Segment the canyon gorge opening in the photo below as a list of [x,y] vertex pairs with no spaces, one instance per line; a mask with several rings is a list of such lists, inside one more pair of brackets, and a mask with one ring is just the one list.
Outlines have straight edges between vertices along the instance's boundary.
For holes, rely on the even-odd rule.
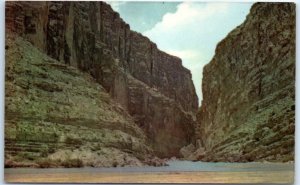
[[176,157],[196,161],[250,162],[255,161],[287,162],[294,160],[295,98],[295,3],[255,3],[243,23],[234,29],[222,40],[217,44],[213,58],[203,69],[202,91],[203,97],[200,108],[196,91],[191,72],[183,66],[180,58],[162,51],[150,39],[135,31],[105,2],[6,2],[6,32],[5,115],[5,167],[75,167],[90,166],[94,167],[164,165],[164,158]]

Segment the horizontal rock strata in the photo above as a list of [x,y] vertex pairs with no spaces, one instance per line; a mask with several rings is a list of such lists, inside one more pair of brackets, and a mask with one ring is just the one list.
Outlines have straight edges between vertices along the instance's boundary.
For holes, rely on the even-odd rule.
[[203,74],[203,100],[198,116],[199,122],[197,130],[197,134],[208,154],[201,160],[210,161],[258,161],[262,160],[273,161],[290,161],[294,159],[295,100],[295,3],[255,3],[252,8],[244,23],[228,34],[226,38],[218,44],[215,55],[210,63],[205,66]]
[[142,129],[138,127],[132,118],[121,105],[112,100],[109,94],[89,75],[81,72],[77,69],[61,63],[42,53],[22,38],[8,35],[6,42],[6,48],[5,120],[5,161],[6,167],[72,167],[91,166],[95,167],[126,166],[139,166],[149,164],[153,155],[153,151],[146,141],[146,136]]
[[148,139],[157,154],[162,157],[177,156],[181,147],[192,141],[194,134],[195,113],[198,107],[198,101],[192,81],[190,71],[183,67],[180,59],[159,50],[156,45],[147,38],[136,32],[130,30],[130,28],[111,7],[103,2],[6,2],[6,32],[14,32],[31,42],[36,47],[48,55],[64,64],[70,65],[88,73],[119,103],[133,116],[134,120],[146,133]]

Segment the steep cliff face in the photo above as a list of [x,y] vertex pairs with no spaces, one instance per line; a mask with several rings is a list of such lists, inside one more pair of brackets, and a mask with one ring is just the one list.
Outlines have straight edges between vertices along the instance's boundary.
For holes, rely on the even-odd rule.
[[255,3],[252,8],[244,23],[235,29],[223,40],[217,46],[215,55],[210,63],[205,66],[203,74],[203,99],[198,118],[197,135],[208,154],[201,160],[212,161],[255,161],[259,160],[278,161],[286,161],[293,160],[294,154],[295,101],[295,5],[291,3]]
[[61,63],[42,53],[22,38],[8,34],[6,38],[6,48],[5,119],[5,161],[6,167],[27,166],[53,167],[62,166],[69,167],[92,166],[137,166],[148,164],[147,160],[153,155],[153,151],[146,141],[145,133],[134,122],[133,118],[119,104],[112,100],[109,94],[89,75],[82,72],[75,68]]
[[15,32],[28,40],[34,45],[55,59],[89,73],[104,87],[106,91],[124,107],[135,120],[138,125],[144,129],[157,154],[161,156],[168,156],[177,155],[180,148],[190,142],[194,135],[195,112],[198,106],[198,101],[192,81],[190,71],[183,67],[179,58],[167,54],[159,50],[156,45],[147,38],[138,33],[131,31],[129,27],[110,6],[102,2],[6,2],[6,32]]

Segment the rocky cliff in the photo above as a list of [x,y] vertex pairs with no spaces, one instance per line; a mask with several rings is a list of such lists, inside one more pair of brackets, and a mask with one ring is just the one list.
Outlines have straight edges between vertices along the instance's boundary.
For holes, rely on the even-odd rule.
[[6,167],[26,166],[37,167],[55,167],[60,166],[69,167],[92,166],[138,166],[149,164],[153,151],[146,141],[145,133],[135,124],[133,119],[121,105],[112,100],[109,94],[89,75],[82,72],[75,68],[61,63],[42,53],[22,38],[14,35],[6,35],[6,51],[5,116],[5,161]]
[[255,3],[252,8],[244,23],[228,34],[226,38],[217,45],[215,55],[210,63],[205,66],[203,74],[203,98],[202,105],[198,114],[198,121],[197,135],[207,153],[201,160],[210,161],[257,161],[261,160],[274,161],[289,161],[294,159],[295,98],[295,3]]
[[194,134],[195,113],[198,107],[198,101],[192,81],[190,71],[183,67],[179,58],[169,55],[159,50],[156,45],[147,38],[138,33],[131,31],[129,25],[125,23],[111,7],[103,2],[6,2],[6,33],[16,33],[30,42],[49,56],[59,61],[63,64],[70,65],[90,74],[134,119],[137,124],[144,130],[151,145],[157,154],[164,157],[177,155],[180,148],[192,141]]

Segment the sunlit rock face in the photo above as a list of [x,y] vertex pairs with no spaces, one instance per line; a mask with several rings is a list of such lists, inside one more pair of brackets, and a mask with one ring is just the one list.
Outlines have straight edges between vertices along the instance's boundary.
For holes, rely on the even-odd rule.
[[120,104],[114,101],[101,85],[97,83],[91,76],[75,68],[62,63],[44,54],[23,38],[12,34],[6,34],[5,115],[5,167],[76,167],[87,166],[100,167],[123,166],[141,166],[150,163],[153,157],[153,151],[147,143],[147,138],[141,128],[137,126],[133,119]]
[[109,5],[102,2],[6,2],[6,31],[17,33],[49,56],[65,64],[75,67],[92,75],[94,79],[104,87],[106,91],[134,117],[134,121],[145,131],[148,139],[159,156],[169,156],[178,155],[180,148],[193,140],[194,134],[195,113],[198,107],[198,101],[192,81],[190,71],[183,67],[180,59],[160,51],[154,43],[140,34],[130,30],[130,26],[121,19],[118,13],[114,12]]
[[197,136],[201,141],[208,154],[201,160],[210,161],[257,161],[261,160],[274,161],[288,161],[293,160],[294,154],[295,103],[295,3],[255,3],[252,8],[244,23],[239,26],[231,32],[217,45],[215,55],[210,63],[205,66],[203,74],[203,98],[202,105],[198,114]]

